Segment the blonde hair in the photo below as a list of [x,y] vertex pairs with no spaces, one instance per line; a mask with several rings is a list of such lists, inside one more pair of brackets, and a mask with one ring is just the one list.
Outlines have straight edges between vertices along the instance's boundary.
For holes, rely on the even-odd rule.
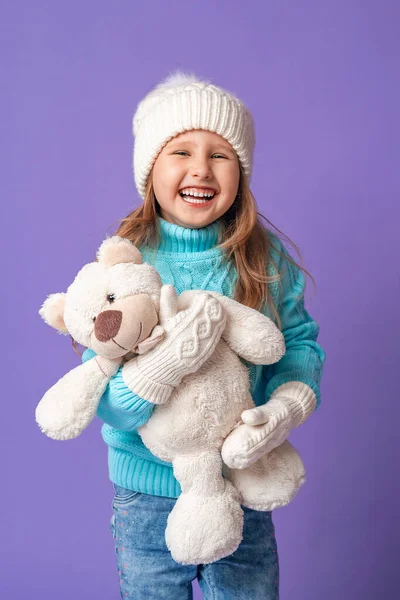
[[[269,287],[270,283],[278,281],[281,289],[282,270],[279,274],[277,266],[270,254],[271,246],[284,259],[303,271],[315,282],[309,272],[273,245],[270,234],[280,237],[267,227],[262,226],[261,218],[286,238],[296,250],[301,258],[301,253],[296,245],[257,210],[257,204],[248,184],[242,168],[239,162],[240,178],[237,197],[230,208],[220,219],[224,227],[217,247],[223,251],[227,259],[233,262],[237,272],[237,280],[233,298],[246,306],[260,310],[266,304],[270,309],[272,318],[281,330],[282,324]],[[143,204],[128,214],[125,218],[116,222],[120,224],[115,234],[130,239],[134,244],[154,247],[158,246],[157,216],[161,216],[160,206],[155,197],[153,186],[153,168],[148,177]],[[267,269],[271,261],[277,275],[267,275]]]

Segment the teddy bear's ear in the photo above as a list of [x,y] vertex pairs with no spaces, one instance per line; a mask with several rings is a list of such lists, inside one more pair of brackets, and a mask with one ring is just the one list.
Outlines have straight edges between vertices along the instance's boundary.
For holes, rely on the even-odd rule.
[[105,240],[101,245],[97,253],[97,258],[100,264],[101,264],[105,267],[111,267],[120,263],[129,263],[142,264],[142,255],[138,249],[133,245],[131,241],[126,238],[123,238],[119,236],[114,236]]
[[64,314],[66,294],[64,293],[55,293],[49,295],[43,304],[39,312],[40,315],[46,323],[60,332],[60,333],[69,335],[69,333],[64,321]]

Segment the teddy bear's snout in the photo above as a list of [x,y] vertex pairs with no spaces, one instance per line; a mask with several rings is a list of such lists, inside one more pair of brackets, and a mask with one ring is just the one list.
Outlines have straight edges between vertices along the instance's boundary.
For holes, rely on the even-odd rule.
[[115,337],[118,333],[121,326],[122,320],[122,311],[118,310],[107,310],[100,313],[97,317],[95,323],[94,332],[97,339],[101,342],[106,342]]

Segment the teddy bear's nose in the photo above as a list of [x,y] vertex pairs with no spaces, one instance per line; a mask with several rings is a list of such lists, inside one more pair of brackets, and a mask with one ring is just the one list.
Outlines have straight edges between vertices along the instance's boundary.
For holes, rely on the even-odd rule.
[[95,323],[94,332],[97,339],[101,342],[106,342],[115,337],[117,334],[120,328],[122,320],[122,312],[118,310],[106,310],[99,314],[96,319]]

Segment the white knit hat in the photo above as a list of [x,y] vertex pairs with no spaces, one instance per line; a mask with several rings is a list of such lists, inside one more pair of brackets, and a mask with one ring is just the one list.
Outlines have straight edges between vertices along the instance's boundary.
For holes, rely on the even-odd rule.
[[201,80],[193,74],[188,74],[178,70],[170,75],[149,92],[138,105],[133,120],[133,133],[135,139],[133,157],[133,166],[135,183],[140,195],[144,200],[146,183],[153,164],[164,145],[172,138],[182,132],[195,129],[202,129],[214,132],[220,135],[230,143],[236,152],[248,180],[250,183],[255,137],[254,124],[251,114],[243,102],[229,92],[206,81]]

